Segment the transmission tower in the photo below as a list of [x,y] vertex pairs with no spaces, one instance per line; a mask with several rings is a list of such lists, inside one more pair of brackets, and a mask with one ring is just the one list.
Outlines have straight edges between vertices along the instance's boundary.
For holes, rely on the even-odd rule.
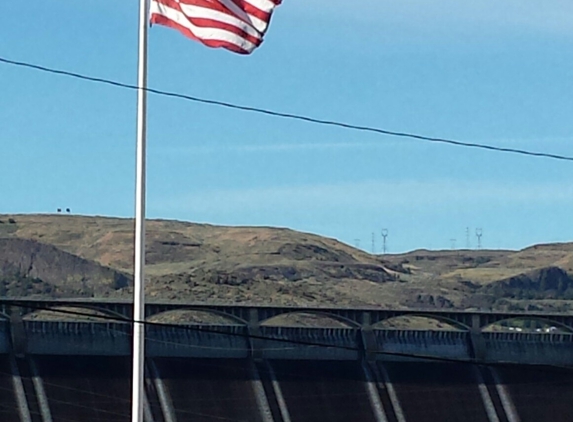
[[372,232],[372,254],[375,254],[375,234],[376,233]]
[[477,228],[476,230],[477,244],[477,249],[481,249],[482,247],[481,239],[483,234],[483,230],[481,228]]
[[354,239],[355,245],[355,246],[358,250],[360,247],[360,239]]
[[456,249],[456,239],[450,239],[451,244],[451,248],[452,250]]
[[383,229],[382,228],[381,233],[383,240],[383,249],[382,247],[383,254],[386,254],[387,252],[387,243],[388,231],[387,229]]
[[466,249],[470,250],[469,249],[471,248],[470,237],[470,231],[469,227],[466,227]]

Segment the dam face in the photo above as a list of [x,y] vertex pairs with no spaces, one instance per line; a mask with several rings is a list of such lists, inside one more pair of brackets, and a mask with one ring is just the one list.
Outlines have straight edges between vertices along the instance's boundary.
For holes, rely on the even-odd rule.
[[[146,421],[212,422],[217,421],[262,422],[349,422],[353,421],[376,422],[433,422],[437,421],[468,422],[514,421],[533,422],[547,421],[570,422],[573,416],[573,375],[569,371],[524,366],[479,367],[474,365],[430,362],[397,362],[366,364],[350,361],[253,361],[238,359],[206,359],[158,358],[146,363],[156,367],[146,380]],[[21,392],[15,385],[9,357],[0,358],[0,416],[2,421],[125,422],[130,421],[130,359],[126,357],[86,357],[42,356],[15,360],[21,382]],[[34,376],[42,382],[43,390],[34,381]]]
[[[343,310],[346,317],[364,321],[362,325],[332,328],[261,325],[258,315],[276,311],[272,308],[255,309],[237,308],[250,322],[246,324],[214,325],[205,324],[151,325],[146,326],[145,422],[420,422],[571,422],[573,416],[573,334],[565,331],[511,332],[490,332],[481,330],[488,322],[505,317],[491,314],[448,314],[449,318],[473,324],[470,329],[432,331],[376,328],[371,323],[374,317],[388,311],[375,311],[369,316],[363,311]],[[129,422],[131,409],[131,325],[127,322],[64,321],[12,318],[0,321],[0,422]],[[563,324],[573,322],[563,315]]]

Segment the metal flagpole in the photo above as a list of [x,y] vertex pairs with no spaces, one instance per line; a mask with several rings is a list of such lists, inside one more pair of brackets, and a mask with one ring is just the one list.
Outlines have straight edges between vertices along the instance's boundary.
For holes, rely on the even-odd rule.
[[144,295],[145,273],[145,222],[146,176],[146,131],[147,95],[146,91],[147,85],[147,43],[148,21],[148,0],[140,0],[139,9],[139,37],[138,60],[138,88],[137,111],[136,194],[134,282],[133,327],[133,363],[132,386],[132,422],[143,422],[144,382],[144,374],[145,328],[143,322],[145,318],[145,299]]

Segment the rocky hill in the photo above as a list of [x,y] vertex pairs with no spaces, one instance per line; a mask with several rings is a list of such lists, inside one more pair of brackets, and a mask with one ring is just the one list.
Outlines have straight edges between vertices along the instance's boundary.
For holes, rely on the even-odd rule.
[[[147,223],[147,293],[149,298],[195,301],[238,302],[244,303],[317,304],[347,306],[375,305],[391,307],[538,309],[569,310],[572,295],[573,244],[540,245],[519,251],[485,250],[430,251],[420,250],[398,255],[374,256],[332,239],[286,229],[262,227],[225,227],[174,221],[152,220]],[[113,218],[60,215],[0,215],[0,295],[99,296],[131,296],[131,276],[133,257],[133,220]]]
[[111,292],[126,288],[132,279],[128,275],[77,256],[63,251],[51,245],[41,243],[33,240],[14,238],[0,238],[0,294],[11,296],[45,296],[54,297],[77,296],[109,296]]

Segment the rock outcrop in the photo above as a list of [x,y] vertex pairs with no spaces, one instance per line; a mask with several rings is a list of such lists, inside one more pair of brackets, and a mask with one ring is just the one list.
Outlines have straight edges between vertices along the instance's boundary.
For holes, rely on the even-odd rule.
[[104,296],[115,290],[126,288],[131,281],[128,275],[61,250],[51,245],[44,244],[33,240],[13,238],[0,238],[0,289],[6,294],[16,295],[23,294],[45,294],[53,297],[64,296]]

